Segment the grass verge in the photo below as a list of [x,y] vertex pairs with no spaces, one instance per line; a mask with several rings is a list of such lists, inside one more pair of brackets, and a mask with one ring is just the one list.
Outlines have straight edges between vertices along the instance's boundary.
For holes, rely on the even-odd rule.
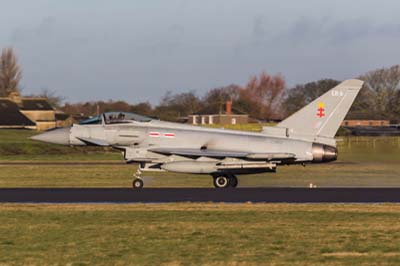
[[[258,186],[279,187],[308,187],[311,182],[319,187],[335,187],[348,186],[371,187],[400,187],[400,165],[395,163],[359,162],[361,163],[336,163],[321,165],[311,165],[306,167],[298,166],[283,166],[279,168],[277,173],[273,173],[244,176],[239,176],[239,186],[250,187]],[[136,167],[132,165],[121,164],[69,165],[0,165],[0,187],[130,187]],[[212,178],[207,175],[178,174],[169,172],[161,173],[147,173],[143,174],[145,187],[212,187]]]
[[28,138],[34,135],[39,133],[39,132],[28,130],[6,130],[2,129],[0,132],[0,161],[69,161],[71,160],[76,161],[99,160],[117,160],[122,158],[120,153],[107,148],[95,147],[72,147],[59,145],[49,144],[31,140]]
[[400,259],[400,205],[376,205],[304,204],[300,205],[278,204],[173,204],[131,205],[73,205],[69,204],[57,205],[2,204],[0,208],[0,265],[198,265],[399,265]]
[[[0,187],[130,187],[137,166],[131,165],[108,165],[102,163],[113,162],[123,162],[121,154],[108,149],[88,147],[84,148],[74,148],[31,141],[27,138],[36,133],[31,131],[17,130],[0,130]],[[334,163],[319,165],[310,165],[304,168],[300,166],[279,166],[277,174],[266,174],[246,176],[240,176],[240,186],[286,186],[305,187],[312,183],[320,187],[333,186],[388,187],[400,187],[400,138],[394,137],[371,138],[367,137],[345,137],[338,142],[339,154],[339,161]],[[188,175],[169,173],[144,173],[146,187],[212,187],[210,176]],[[97,162],[99,165],[51,165],[51,162],[79,162]],[[4,162],[31,162],[33,165],[5,165]],[[40,165],[34,162],[48,162],[50,165]]]

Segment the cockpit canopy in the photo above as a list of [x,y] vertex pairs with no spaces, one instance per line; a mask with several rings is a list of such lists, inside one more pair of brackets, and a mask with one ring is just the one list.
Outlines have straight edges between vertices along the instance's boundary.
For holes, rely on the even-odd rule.
[[108,112],[103,114],[103,119],[104,117],[105,124],[124,123],[128,123],[132,121],[141,122],[148,122],[152,120],[151,118],[139,115],[134,113],[122,112]]
[[87,125],[102,124],[102,120],[101,116],[96,116],[79,122],[80,125]]
[[80,122],[79,124],[82,125],[102,124],[104,120],[105,125],[106,124],[129,123],[133,121],[140,122],[148,122],[152,120],[151,118],[133,113],[123,112],[107,112],[100,115]]

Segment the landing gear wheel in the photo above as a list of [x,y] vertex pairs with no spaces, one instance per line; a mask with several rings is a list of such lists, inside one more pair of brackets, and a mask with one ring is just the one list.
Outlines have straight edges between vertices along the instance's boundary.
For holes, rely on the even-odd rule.
[[238,184],[238,180],[236,176],[234,175],[230,175],[229,178],[229,186],[232,187],[236,188]]
[[222,175],[220,176],[218,176],[214,177],[214,184],[215,188],[225,188],[229,187],[230,183],[230,178],[228,176]]
[[139,189],[143,188],[144,184],[143,180],[142,180],[138,178],[136,179],[134,179],[132,183],[133,188],[135,189]]

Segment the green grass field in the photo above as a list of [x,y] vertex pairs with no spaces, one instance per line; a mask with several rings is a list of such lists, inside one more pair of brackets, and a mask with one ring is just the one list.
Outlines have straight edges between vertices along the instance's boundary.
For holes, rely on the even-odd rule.
[[[400,165],[393,163],[377,163],[362,162],[345,164],[335,163],[323,165],[311,165],[306,167],[298,166],[284,166],[278,169],[277,173],[243,176],[239,176],[239,186],[254,187],[266,186],[271,187],[308,187],[311,182],[319,187],[346,186],[375,187],[400,187]],[[132,165],[109,165],[99,164],[97,165],[0,165],[0,187],[130,187],[136,167]],[[211,177],[207,175],[195,175],[168,173],[144,173],[145,187],[212,187]]]
[[107,160],[117,160],[121,158],[120,153],[111,150],[107,148],[89,147],[82,148],[78,147],[72,147],[43,143],[31,140],[28,138],[40,132],[27,130],[4,130],[0,130],[0,161],[67,161],[98,160],[102,161]]
[[0,265],[155,265],[333,265],[400,265],[400,205],[385,205],[296,204],[196,204],[98,205],[74,205],[66,204],[56,205],[2,204],[0,208]]
[[[0,204],[0,266],[27,265],[172,265],[244,265],[400,265],[400,204],[190,204],[181,204]],[[121,154],[105,149],[80,149],[37,143],[26,139],[35,132],[27,131],[0,131],[0,187],[130,187],[135,166],[123,164]],[[240,186],[307,186],[312,183],[318,186],[377,186],[400,187],[400,138],[344,138],[339,144],[340,160],[334,163],[319,165],[280,167],[277,174],[267,174],[239,177]],[[207,176],[153,173],[145,175],[146,187],[212,187],[211,178]],[[63,161],[83,163],[63,165]],[[10,165],[10,162],[23,164]]]
[[[107,149],[97,148],[81,149],[40,143],[26,139],[36,133],[31,131],[5,130],[0,130],[0,187],[130,187],[136,169],[134,165],[124,165],[121,153]],[[240,186],[288,186],[305,187],[312,183],[320,187],[335,186],[388,187],[400,187],[400,138],[396,137],[388,138],[344,137],[338,142],[339,154],[339,161],[328,164],[301,166],[287,166],[279,167],[277,174],[265,174],[239,177]],[[171,173],[144,173],[146,187],[212,187],[210,176],[178,174]],[[39,162],[71,162],[96,162],[98,165],[59,165],[55,164],[45,165],[36,164]],[[33,165],[7,165],[6,162],[31,162]],[[106,164],[111,162],[120,164]]]

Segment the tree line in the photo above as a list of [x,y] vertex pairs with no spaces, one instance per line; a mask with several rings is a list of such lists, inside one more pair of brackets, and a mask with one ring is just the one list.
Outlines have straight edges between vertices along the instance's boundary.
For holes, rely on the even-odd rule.
[[[132,105],[123,101],[91,102],[64,105],[64,110],[69,113],[81,113],[87,115],[92,115],[98,112],[117,110],[134,112],[167,120],[176,121],[183,117],[195,113],[215,114],[224,112],[225,104],[229,99],[233,101],[234,113],[247,113],[251,117],[260,121],[283,119],[301,108],[340,83],[342,81],[331,79],[323,79],[287,88],[283,75],[270,75],[264,72],[257,76],[252,76],[244,86],[233,84],[227,86],[211,89],[202,96],[198,96],[194,91],[178,93],[167,92],[158,105],[153,106],[147,102]],[[388,68],[382,68],[371,71],[357,77],[365,82],[346,119],[373,119],[400,120],[400,66],[396,65]]]
[[[114,101],[116,100],[78,103],[64,103],[64,98],[49,90],[44,90],[36,96],[46,97],[53,105],[69,114],[76,115],[90,116],[109,111],[120,111],[133,112],[166,120],[175,121],[194,113],[224,113],[225,103],[229,100],[233,101],[233,110],[237,113],[247,113],[253,118],[261,121],[282,119],[296,111],[341,82],[333,79],[323,79],[291,87],[287,86],[283,75],[279,74],[271,75],[266,72],[250,77],[247,83],[243,85],[234,84],[210,89],[203,95],[199,95],[192,91],[181,93],[168,92],[163,96],[158,105],[153,106],[148,102],[132,104],[122,101]],[[400,66],[396,65],[388,68],[379,68],[356,77],[366,82],[347,116],[351,119],[382,119],[399,120],[400,114]],[[19,84],[22,77],[22,72],[12,48],[4,48],[0,56],[0,97],[6,97],[12,92],[21,90]]]
[[260,120],[279,117],[281,110],[281,106],[285,90],[285,79],[280,75],[269,75],[264,72],[257,76],[253,76],[245,86],[240,86],[234,84],[209,90],[205,95],[199,96],[193,91],[175,94],[171,92],[167,92],[162,98],[157,106],[153,106],[147,102],[140,103],[132,105],[124,101],[110,101],[106,102],[102,101],[95,102],[75,103],[66,103],[62,109],[66,112],[72,114],[82,114],[86,116],[109,111],[122,111],[133,112],[170,121],[178,121],[188,115],[196,113],[218,114],[225,112],[225,105],[227,101],[233,101],[233,111],[237,113],[247,113],[253,118]]

